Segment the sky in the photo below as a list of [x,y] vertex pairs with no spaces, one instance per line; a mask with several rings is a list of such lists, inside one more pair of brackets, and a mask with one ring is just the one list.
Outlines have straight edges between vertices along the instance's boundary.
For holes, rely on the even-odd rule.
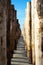
[[25,9],[28,1],[29,2],[32,0],[11,0],[11,3],[14,4],[14,7],[17,11],[17,19],[19,19],[19,22],[21,30],[22,30],[24,21],[25,19]]

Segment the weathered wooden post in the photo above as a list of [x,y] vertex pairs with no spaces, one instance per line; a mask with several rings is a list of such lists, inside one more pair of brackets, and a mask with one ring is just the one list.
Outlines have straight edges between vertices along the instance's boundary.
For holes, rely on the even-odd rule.
[[[3,0],[0,0],[0,4],[1,6],[0,6],[0,43],[1,43],[1,47],[0,48],[1,48],[1,54],[2,55],[0,60],[2,62],[2,65],[7,65],[8,58],[7,57],[8,54],[7,53],[8,52],[8,44],[11,44],[9,43],[10,40],[9,40],[9,34],[8,34],[8,36],[7,36],[7,33],[9,33],[8,31],[9,31],[9,26],[10,26],[10,13],[9,13],[10,0],[9,1],[8,0],[4,0],[4,1]],[[11,65],[9,64],[9,65]],[[9,40],[9,41],[8,41]]]
[[32,49],[32,64],[35,65],[35,15],[34,6],[35,8],[34,4],[35,0],[32,0],[31,5],[31,20],[32,24],[31,27],[31,31],[32,39],[31,37],[32,41],[31,39]]
[[13,28],[14,16],[14,5],[10,5],[10,12],[11,10],[10,15],[10,20],[11,18],[10,25],[10,52],[12,54],[10,54],[12,58],[12,56],[14,48],[14,43],[15,45],[14,41],[14,37],[13,33],[14,29]]
[[20,25],[18,21],[20,20],[16,19],[16,27],[15,25],[16,29],[15,38],[15,47],[17,48],[18,39],[20,38],[21,30],[20,29]]
[[43,65],[43,1],[41,0],[35,0],[34,3],[34,10],[35,16],[34,20],[35,24],[34,23],[35,27],[35,65]]
[[26,39],[25,28],[25,24],[24,22],[22,33],[23,40],[25,49],[26,53],[27,52],[26,43]]
[[29,62],[32,63],[32,54],[31,41],[31,2],[27,2],[26,14],[25,25],[25,32],[26,40],[25,38],[26,42],[27,52],[28,59],[29,57]]
[[1,40],[2,34],[2,27],[3,17],[3,13],[2,15],[3,11],[3,2],[4,1],[0,0],[0,65],[4,64],[3,63],[2,58],[2,44]]

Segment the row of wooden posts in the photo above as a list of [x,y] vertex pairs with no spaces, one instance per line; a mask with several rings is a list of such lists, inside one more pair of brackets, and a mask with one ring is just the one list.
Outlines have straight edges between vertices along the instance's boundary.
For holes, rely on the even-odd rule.
[[16,50],[17,43],[21,33],[20,26],[19,21],[18,23],[19,20],[17,18],[17,11],[16,11],[14,6],[15,5],[11,4],[11,0],[0,0],[0,65],[11,65],[11,60],[14,48]]
[[26,16],[23,28],[22,33],[24,43],[25,47],[25,49],[27,52],[27,56],[29,60],[29,62],[33,64],[34,65],[43,65],[43,0],[32,0],[32,2],[27,2],[27,8],[25,9],[26,11]]

